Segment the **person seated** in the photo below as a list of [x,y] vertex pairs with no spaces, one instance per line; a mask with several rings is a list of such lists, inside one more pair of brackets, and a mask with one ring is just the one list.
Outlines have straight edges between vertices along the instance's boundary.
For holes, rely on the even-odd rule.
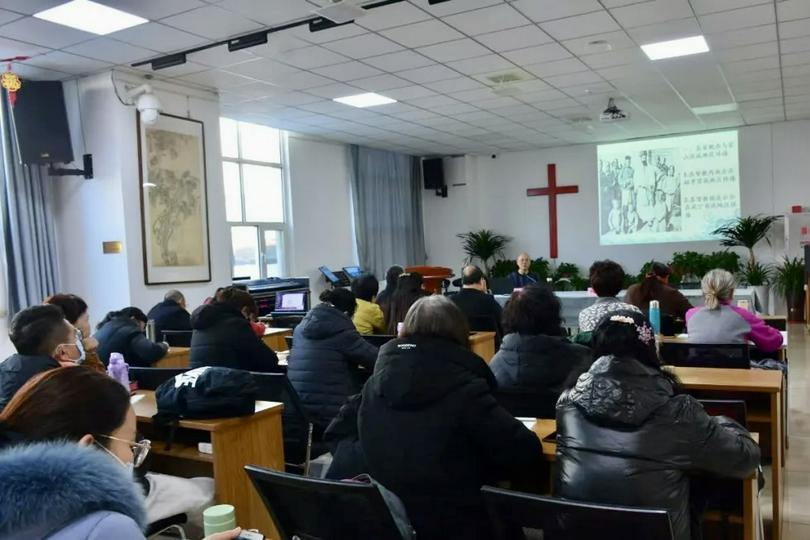
[[573,384],[578,376],[589,368],[592,360],[590,351],[587,347],[571,343],[563,326],[560,301],[551,289],[542,285],[530,285],[513,293],[503,312],[503,325],[507,334],[503,340],[500,350],[496,353],[489,365],[495,376],[500,390],[533,390],[539,393],[558,396]]
[[[690,473],[745,479],[755,472],[760,462],[760,448],[745,428],[725,417],[709,417],[697,399],[683,392],[676,378],[661,367],[656,348],[654,331],[645,316],[637,311],[620,310],[606,315],[593,334],[594,363],[573,388],[563,393],[557,404],[557,447],[555,495],[566,499],[590,502],[665,509],[669,512],[675,540],[690,540],[691,525],[700,526],[700,494],[694,485],[690,491]],[[696,510],[690,517],[690,501]]]
[[414,302],[428,294],[422,289],[423,281],[422,275],[417,272],[399,274],[397,285],[387,304],[383,305],[383,311],[385,315],[386,327],[386,333],[390,335],[396,335],[398,324],[404,321],[405,316]]
[[324,291],[320,296],[321,303],[311,309],[294,331],[293,344],[288,361],[288,377],[314,422],[319,428],[324,429],[337,414],[341,406],[349,396],[360,392],[363,378],[357,369],[360,365],[370,373],[377,358],[378,349],[366,341],[358,332],[351,320],[356,304],[354,294],[345,288]]
[[97,326],[97,330],[94,336],[98,343],[98,352],[100,360],[107,366],[111,353],[119,353],[123,355],[125,362],[131,366],[142,367],[150,367],[156,362],[165,356],[170,346],[163,342],[151,342],[144,334],[147,321],[146,315],[137,307],[128,307],[118,311],[109,312]]
[[88,306],[84,300],[75,294],[56,294],[45,299],[44,304],[55,305],[62,309],[65,319],[76,329],[76,343],[80,353],[78,364],[101,371],[105,371],[105,366],[100,360],[97,352],[98,342],[92,335],[89,320]]
[[637,307],[623,302],[615,296],[621,291],[625,275],[624,271],[619,264],[611,260],[595,261],[589,269],[590,285],[598,297],[594,304],[582,310],[578,315],[579,329],[580,333],[592,332],[600,320],[607,314],[615,311],[626,310],[641,312]]
[[522,252],[517,257],[516,262],[518,269],[508,275],[514,288],[521,288],[527,285],[539,282],[539,277],[530,271],[531,259],[528,253]]
[[502,309],[499,303],[487,291],[487,280],[480,268],[471,264],[462,270],[462,290],[449,297],[461,310],[467,318],[469,327],[474,330],[496,332],[496,344],[499,344],[503,333],[501,327],[501,317]]
[[746,309],[732,304],[736,281],[732,274],[722,269],[715,269],[710,271],[702,278],[701,287],[706,305],[690,309],[686,314],[688,342],[700,344],[740,344],[753,342],[757,349],[764,353],[773,353],[779,350],[783,343],[783,338],[781,332],[770,326]]
[[[163,301],[155,305],[149,312],[147,316],[148,319],[154,321],[155,329],[155,335],[160,341],[164,340],[175,346],[189,346],[189,342],[190,336],[185,338],[177,337],[173,336],[169,338],[165,338],[163,332],[167,330],[172,331],[186,331],[191,332],[190,315],[187,310],[186,301],[184,296],[179,290],[170,290],[165,295]],[[172,342],[174,338],[178,342]]]
[[632,304],[644,312],[649,310],[650,301],[655,300],[659,302],[660,311],[662,315],[669,315],[675,318],[683,320],[687,311],[693,307],[685,296],[676,289],[669,286],[669,280],[672,270],[668,265],[653,261],[649,270],[641,283],[633,284],[627,289],[624,299],[625,303]]
[[394,265],[389,267],[386,273],[386,287],[377,294],[376,302],[381,308],[389,303],[392,296],[396,288],[399,276],[404,273],[404,268],[398,265]]
[[355,295],[357,304],[352,320],[358,332],[365,335],[374,334],[384,334],[386,331],[385,318],[382,310],[375,300],[379,288],[379,284],[375,276],[370,274],[364,274],[354,280],[351,286],[351,291]]
[[0,363],[0,411],[4,408],[18,390],[30,379],[37,374],[65,365],[74,365],[79,361],[81,353],[77,345],[75,328],[65,319],[61,309],[54,305],[40,305],[23,309],[12,318],[8,337],[18,352]]
[[217,298],[213,303],[201,306],[194,311],[191,317],[193,332],[191,343],[190,358],[191,368],[214,366],[258,372],[281,372],[276,354],[254,331],[251,325],[251,319],[257,311],[254,299],[248,292],[234,286],[225,288],[217,294]]
[[368,473],[402,500],[418,537],[423,540],[488,539],[493,537],[480,493],[483,484],[518,478],[540,482],[545,471],[539,438],[497,403],[492,393],[498,383],[484,361],[469,350],[467,321],[460,309],[443,295],[433,295],[416,301],[408,312],[399,338],[383,345],[372,376],[363,387],[359,415],[359,438]]
[[[148,523],[182,512],[200,512],[213,499],[213,486],[205,494],[190,480],[146,473],[148,491],[145,498],[131,471],[143,463],[150,449],[149,441],[136,441],[136,419],[127,389],[105,374],[83,368],[58,368],[38,375],[23,386],[0,415],[0,478],[0,538],[46,538],[64,540],[114,538],[122,540],[144,540],[143,530]],[[168,498],[164,483],[168,477],[180,484]],[[209,537],[219,540],[238,538],[237,530],[224,535]],[[157,500],[155,492],[163,494],[163,500]]]

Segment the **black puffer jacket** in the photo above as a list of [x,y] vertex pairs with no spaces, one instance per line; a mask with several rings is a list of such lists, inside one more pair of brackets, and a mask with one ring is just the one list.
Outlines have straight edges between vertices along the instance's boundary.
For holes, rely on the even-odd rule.
[[191,317],[192,326],[194,330],[191,343],[190,360],[191,367],[215,366],[259,372],[279,372],[278,359],[275,353],[253,331],[248,321],[237,308],[223,303],[214,303],[201,306],[194,311]]
[[59,363],[51,357],[37,355],[33,356],[25,355],[15,354],[0,363],[0,413],[17,391],[29,380],[36,375],[43,372],[60,367]]
[[288,377],[315,423],[324,428],[337,414],[341,406],[350,395],[359,393],[363,378],[358,372],[358,366],[362,366],[371,372],[377,357],[378,349],[360,336],[350,318],[344,313],[327,303],[322,303],[313,308],[294,330],[293,345],[289,358]]
[[153,342],[147,339],[137,322],[131,318],[122,316],[111,319],[100,328],[94,335],[99,344],[97,350],[99,358],[106,366],[109,362],[110,353],[119,352],[124,356],[125,362],[131,366],[140,367],[150,367],[164,356],[169,348],[166,344]]
[[373,375],[364,386],[358,421],[361,445],[370,474],[402,499],[419,538],[423,540],[492,539],[479,491],[483,485],[514,478],[539,479],[543,471],[542,450],[538,437],[498,404],[491,393],[497,383],[488,367],[480,357],[452,342],[431,338],[405,338],[394,340],[383,346]]
[[149,320],[154,320],[156,335],[158,340],[163,340],[163,331],[167,330],[172,331],[192,331],[189,312],[179,304],[173,300],[165,300],[157,304],[150,310],[147,316]]
[[633,359],[608,356],[598,359],[578,381],[575,387],[562,395],[557,406],[557,462],[556,495],[577,500],[668,509],[676,540],[690,540],[689,489],[688,473],[706,473],[723,477],[744,478],[753,473],[760,461],[759,448],[745,429],[726,417],[709,417],[695,398],[684,394],[676,395],[672,382],[659,372]]
[[489,364],[498,382],[499,389],[528,389],[552,393],[559,395],[576,381],[577,377],[588,369],[592,361],[591,351],[586,347],[571,343],[567,338],[544,335],[523,335],[512,332],[505,337],[498,352]]

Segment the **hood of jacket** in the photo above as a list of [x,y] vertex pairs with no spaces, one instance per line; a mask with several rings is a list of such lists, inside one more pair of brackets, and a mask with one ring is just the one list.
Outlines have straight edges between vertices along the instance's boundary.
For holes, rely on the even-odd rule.
[[120,464],[99,450],[91,447],[82,447],[74,443],[40,443],[14,447],[0,454],[0,526],[0,537],[4,538],[13,534],[27,533],[30,538],[43,537],[77,519],[98,511],[109,511],[126,515],[145,529],[146,519],[143,498],[136,483]]
[[309,339],[318,340],[325,339],[345,331],[355,331],[355,326],[351,319],[344,313],[329,304],[323,303],[311,309],[301,322],[296,329],[302,336]]
[[[580,376],[574,388],[569,391],[567,397],[587,418],[599,424],[637,426],[643,424],[657,409],[666,404],[673,395],[675,390],[670,380],[658,371],[632,358],[620,358],[613,356],[604,356],[594,362],[589,371]],[[567,401],[565,397],[560,402]]]
[[205,330],[222,322],[229,319],[235,319],[247,322],[247,320],[238,309],[228,304],[222,303],[213,303],[198,307],[191,315],[191,325],[194,330]]
[[454,390],[467,384],[476,379],[482,379],[493,391],[498,385],[492,372],[484,361],[474,353],[450,341],[433,338],[408,337],[393,340],[381,347],[373,376],[368,380],[369,389],[381,398],[392,408],[407,409],[417,409],[425,407],[441,399]]

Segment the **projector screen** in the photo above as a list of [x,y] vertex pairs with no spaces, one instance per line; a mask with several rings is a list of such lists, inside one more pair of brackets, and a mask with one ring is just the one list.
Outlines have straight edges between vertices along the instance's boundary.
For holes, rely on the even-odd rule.
[[600,245],[609,245],[712,240],[711,230],[740,215],[739,163],[738,154],[738,131],[731,130],[694,135],[660,138],[601,145],[597,146],[599,189],[600,230]]

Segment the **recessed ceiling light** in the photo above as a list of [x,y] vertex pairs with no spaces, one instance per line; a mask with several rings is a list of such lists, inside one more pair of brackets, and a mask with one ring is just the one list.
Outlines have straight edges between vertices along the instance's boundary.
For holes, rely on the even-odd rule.
[[396,100],[374,93],[364,93],[362,94],[334,98],[333,101],[347,105],[362,108],[382,105],[396,103]]
[[696,115],[704,115],[721,113],[726,112],[732,112],[738,110],[738,103],[727,103],[725,104],[721,104],[708,106],[696,107],[691,108],[692,112]]
[[64,4],[33,14],[34,17],[99,35],[104,35],[135,26],[148,22],[147,19],[104,5],[88,0],[73,0]]
[[685,38],[642,45],[640,46],[650,60],[656,60],[684,56],[707,52],[710,50],[704,36],[700,35]]

